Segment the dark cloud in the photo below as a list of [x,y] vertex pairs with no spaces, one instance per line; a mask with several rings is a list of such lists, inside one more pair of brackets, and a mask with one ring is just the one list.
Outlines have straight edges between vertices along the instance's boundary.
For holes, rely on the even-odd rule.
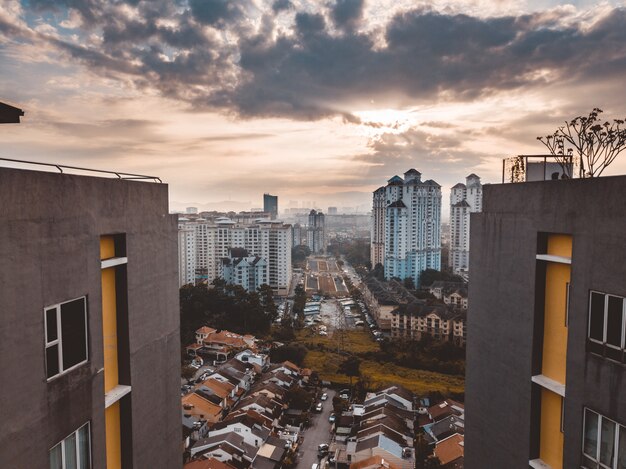
[[358,24],[362,17],[364,8],[364,0],[338,0],[331,6],[330,13],[331,17],[337,27],[342,28],[346,27],[351,28],[355,27]]
[[212,25],[216,25],[219,23],[229,22],[237,20],[243,16],[244,12],[241,2],[228,0],[190,0],[189,4],[194,17],[201,23]]
[[[195,109],[220,108],[243,117],[276,116],[307,120],[341,115],[348,122],[360,123],[349,110],[366,107],[370,103],[415,103],[441,100],[471,100],[507,90],[519,90],[536,86],[579,86],[589,83],[620,81],[626,72],[626,8],[616,8],[595,21],[584,25],[561,11],[549,11],[517,16],[481,17],[416,9],[396,15],[383,27],[383,44],[373,34],[354,27],[362,16],[363,1],[340,0],[328,6],[330,19],[341,32],[326,24],[324,12],[297,12],[290,32],[277,34],[274,27],[274,12],[294,7],[286,0],[277,0],[264,12],[258,12],[250,1],[204,0],[159,0],[126,2],[137,11],[133,16],[125,14],[118,1],[94,0],[32,0],[29,5],[34,11],[72,9],[80,13],[86,34],[102,31],[101,45],[47,37],[56,47],[85,64],[95,72],[133,82],[138,88],[156,88],[166,96],[189,101]],[[19,35],[9,24],[0,22],[0,33],[11,41]],[[249,16],[257,14],[254,28]]]
[[289,0],[275,0],[272,5],[272,10],[276,13],[293,9],[294,7],[291,1]]

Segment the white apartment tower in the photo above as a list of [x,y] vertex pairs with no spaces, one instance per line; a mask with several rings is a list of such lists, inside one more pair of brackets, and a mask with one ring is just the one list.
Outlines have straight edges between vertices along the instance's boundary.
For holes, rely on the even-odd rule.
[[416,169],[411,169],[404,174],[404,179],[398,176],[391,178],[387,185],[376,190],[373,194],[372,227],[371,256],[373,267],[378,263],[383,264],[386,278],[398,277],[402,279],[412,278],[415,285],[419,285],[420,273],[426,269],[441,270],[441,186],[432,180],[421,181],[421,174]]
[[[220,276],[221,270],[221,259],[229,257],[230,248],[243,248],[252,256],[257,256],[265,260],[266,266],[268,283],[278,295],[288,294],[291,278],[291,257],[292,239],[291,226],[280,221],[274,220],[259,220],[255,223],[245,224],[239,224],[226,217],[219,217],[212,221],[201,219],[182,223],[183,228],[178,229],[194,228],[195,233],[196,255],[196,269],[202,272],[206,271],[206,279],[209,284],[216,278]],[[179,260],[182,268],[182,259]]]
[[466,184],[459,183],[452,187],[450,198],[450,244],[448,264],[452,268],[454,273],[461,274],[467,274],[469,266],[470,224],[470,213],[482,211],[482,185],[478,176],[474,174],[470,174],[466,179]]
[[312,253],[324,253],[326,249],[325,222],[325,216],[321,211],[311,210],[308,217],[307,238],[307,245]]
[[385,236],[385,224],[386,202],[386,187],[382,187],[373,192],[372,222],[371,220],[371,250],[370,254],[371,258],[371,264],[372,268],[379,264],[384,266]]
[[194,284],[196,276],[196,259],[197,255],[196,240],[196,233],[194,227],[185,225],[186,219],[180,219],[178,229],[179,263],[179,287],[188,284]]

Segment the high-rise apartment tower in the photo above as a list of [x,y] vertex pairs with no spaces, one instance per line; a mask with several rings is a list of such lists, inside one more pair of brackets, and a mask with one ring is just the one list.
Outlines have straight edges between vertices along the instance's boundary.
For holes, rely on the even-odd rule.
[[450,197],[450,241],[448,265],[452,268],[454,273],[461,274],[467,274],[469,266],[470,224],[470,213],[480,212],[482,208],[482,185],[478,176],[474,174],[470,174],[466,179],[466,184],[459,183],[452,187]]
[[377,264],[383,264],[386,278],[398,277],[402,279],[411,278],[418,286],[421,272],[426,269],[441,270],[441,186],[432,180],[421,181],[421,174],[416,169],[411,169],[404,174],[404,179],[398,176],[389,179],[388,184],[373,192],[371,256],[373,267]]

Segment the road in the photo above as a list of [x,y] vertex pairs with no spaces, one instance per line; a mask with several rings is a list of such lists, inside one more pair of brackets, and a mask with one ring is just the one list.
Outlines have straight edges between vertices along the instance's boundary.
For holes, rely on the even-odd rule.
[[332,411],[332,400],[335,394],[334,390],[325,390],[328,394],[328,399],[323,402],[323,408],[322,413],[318,414],[313,412],[311,415],[311,421],[312,425],[304,432],[304,440],[299,449],[299,461],[297,465],[297,469],[311,469],[312,464],[319,463],[317,449],[319,444],[324,443],[330,443],[331,437],[331,425],[328,419]]

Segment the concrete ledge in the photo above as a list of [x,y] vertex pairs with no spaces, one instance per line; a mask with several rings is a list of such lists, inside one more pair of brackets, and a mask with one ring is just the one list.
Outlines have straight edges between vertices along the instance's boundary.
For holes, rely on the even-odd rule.
[[105,408],[109,407],[118,401],[123,397],[131,392],[131,386],[121,385],[117,385],[117,386],[105,394]]
[[532,382],[539,385],[544,388],[549,390],[565,398],[565,392],[566,386],[554,380],[543,375],[536,375],[531,377]]
[[529,460],[529,466],[535,469],[552,469],[551,467],[540,459]]
[[537,254],[536,257],[537,260],[541,260],[550,262],[567,264],[571,264],[571,259],[570,257],[566,257],[546,254]]
[[128,261],[127,257],[113,257],[115,258],[106,259],[101,261],[101,269],[104,269],[120,265],[126,264],[129,262]]

